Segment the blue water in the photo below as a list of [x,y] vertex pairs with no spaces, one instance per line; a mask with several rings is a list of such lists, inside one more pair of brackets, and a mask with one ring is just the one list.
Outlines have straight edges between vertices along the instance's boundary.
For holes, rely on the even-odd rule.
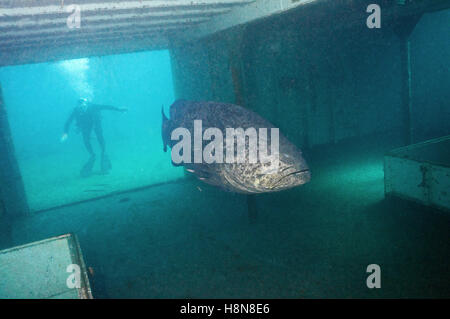
[[61,147],[58,143],[64,122],[80,97],[86,97],[95,103],[128,107],[130,111],[125,119],[111,116],[103,125],[109,139],[119,138],[129,140],[149,133],[151,127],[160,127],[161,118],[160,113],[161,105],[169,106],[174,101],[174,96],[170,62],[168,51],[150,52],[81,59],[58,62],[6,67],[0,69],[0,79],[17,150],[20,156],[33,156],[39,151],[39,155],[60,151]]
[[[162,153],[162,145],[160,132],[161,122],[161,107],[168,108],[174,100],[174,92],[171,65],[168,51],[154,51],[150,52],[80,59],[57,62],[5,67],[0,69],[0,79],[17,157],[29,196],[30,205],[38,210],[122,190],[130,189],[173,179],[182,176],[182,171],[171,166],[166,153]],[[60,143],[64,124],[80,97],[86,98],[93,103],[128,108],[126,114],[110,111],[102,111],[102,121],[107,153],[111,158],[114,170],[110,176],[81,181],[78,175],[80,169],[88,158],[88,154],[82,142],[82,138],[73,122],[66,143]],[[98,155],[100,151],[93,133],[91,139],[94,150]],[[103,188],[92,192],[93,184],[108,184]],[[65,191],[55,192],[54,186],[66,187]],[[156,167],[159,174],[151,173]],[[50,201],[47,196],[53,197]]]

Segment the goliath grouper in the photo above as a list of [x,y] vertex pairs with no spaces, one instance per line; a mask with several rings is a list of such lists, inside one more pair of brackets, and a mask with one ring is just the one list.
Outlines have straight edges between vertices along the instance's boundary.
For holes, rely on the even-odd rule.
[[[194,174],[201,180],[209,184],[218,186],[227,191],[247,194],[251,194],[280,191],[307,183],[310,179],[310,171],[298,148],[279,132],[279,164],[275,171],[269,163],[255,162],[249,162],[247,155],[244,162],[232,163],[215,163],[208,164],[204,162],[198,163],[180,163],[187,171]],[[186,128],[192,137],[194,136],[194,120],[202,120],[202,135],[207,128],[217,128],[222,131],[224,140],[226,128],[241,128],[245,130],[249,128],[267,128],[266,140],[270,145],[271,129],[275,127],[269,122],[253,112],[240,106],[232,104],[212,102],[197,102],[178,100],[170,106],[170,120],[166,117],[162,109],[162,136],[165,153],[168,145],[171,149],[179,141],[171,139],[172,131],[178,128]],[[226,146],[223,142],[223,153],[225,158]],[[245,145],[248,156],[248,138]]]

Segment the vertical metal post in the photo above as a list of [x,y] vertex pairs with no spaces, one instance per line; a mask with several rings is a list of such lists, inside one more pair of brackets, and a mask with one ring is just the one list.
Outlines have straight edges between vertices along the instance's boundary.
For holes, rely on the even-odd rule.
[[258,195],[246,195],[246,200],[247,204],[248,214],[249,223],[252,224],[256,223],[257,222],[258,214],[256,203],[256,196]]
[[242,106],[246,106],[244,94],[243,76],[242,67],[242,47],[244,39],[245,27],[243,27],[235,30],[231,35],[229,55],[230,63],[230,73],[232,81],[235,99],[235,103]]
[[401,60],[402,94],[402,103],[404,130],[404,143],[408,145],[412,143],[413,138],[412,137],[413,131],[412,133],[411,116],[412,109],[411,98],[411,71],[410,48],[410,42],[408,37],[402,37],[401,40]]
[[[242,46],[244,39],[245,27],[236,30],[231,36],[229,55],[230,65],[230,74],[233,86],[234,93],[235,99],[235,103],[241,106],[245,106],[244,87],[243,83],[242,64]],[[256,195],[247,195],[246,198],[248,218],[250,223],[256,223],[258,215],[256,204]]]
[[0,87],[0,202],[3,207],[5,217],[9,220],[15,217],[28,214],[29,210],[26,198],[24,186],[17,161],[15,155],[14,147],[11,134],[5,106],[3,99],[1,84]]
[[394,31],[401,41],[400,56],[401,60],[402,104],[402,108],[404,128],[404,141],[407,145],[413,143],[412,106],[412,95],[411,78],[412,74],[411,69],[411,61],[410,42],[409,38],[416,25],[421,18],[422,14],[400,18],[395,26]]

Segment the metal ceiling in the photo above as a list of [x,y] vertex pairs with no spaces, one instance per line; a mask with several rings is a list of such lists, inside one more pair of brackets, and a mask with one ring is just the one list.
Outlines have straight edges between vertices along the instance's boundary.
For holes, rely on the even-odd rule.
[[[38,62],[80,57],[91,55],[97,55],[167,48],[171,36],[176,32],[184,31],[203,22],[207,22],[229,12],[234,8],[245,6],[255,0],[167,0],[163,1],[153,0],[122,1],[100,0],[0,0],[0,65],[5,65]],[[79,9],[80,23],[78,28],[73,18],[76,14],[77,7],[72,5],[77,5]]]
[[[146,50],[168,49],[170,45],[181,41],[194,40],[231,27],[311,4],[324,3],[321,9],[334,10],[344,5],[358,12],[358,23],[361,23],[361,14],[366,14],[363,4],[371,0],[294,0],[137,0],[131,1],[111,0],[0,0],[0,66],[52,61],[110,54],[116,54]],[[384,18],[390,15],[396,20],[402,15],[413,14],[450,7],[450,0],[411,0],[405,1],[379,0],[382,5]],[[76,15],[76,8],[79,8],[79,29],[72,18]],[[346,24],[348,19],[342,19]]]

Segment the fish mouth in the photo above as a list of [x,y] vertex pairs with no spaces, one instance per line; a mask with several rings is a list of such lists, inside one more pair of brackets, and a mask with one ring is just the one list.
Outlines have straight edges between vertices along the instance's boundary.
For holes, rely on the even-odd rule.
[[[290,176],[295,175],[301,174],[305,174],[310,172],[310,169],[305,169],[301,170],[298,170],[290,173],[282,177],[272,185],[273,186],[269,188],[272,190],[275,189],[284,179]],[[282,172],[288,169],[289,168],[286,168],[282,170]]]

